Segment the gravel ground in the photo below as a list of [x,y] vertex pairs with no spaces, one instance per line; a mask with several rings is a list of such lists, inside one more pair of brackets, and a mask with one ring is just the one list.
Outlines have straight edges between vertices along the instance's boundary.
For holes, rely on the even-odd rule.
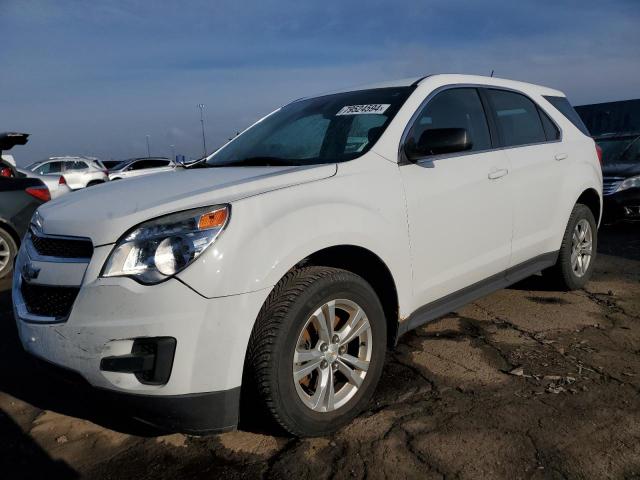
[[92,391],[60,380],[35,367],[19,345],[13,323],[7,280],[0,283],[0,478],[133,478],[137,479],[186,478],[444,478],[640,478],[640,227],[629,226],[602,230],[595,276],[586,290],[568,293],[546,290],[537,276],[498,292],[403,337],[395,351],[389,353],[382,381],[368,411],[332,437],[300,440],[273,435],[250,424],[242,431],[200,438],[178,434],[161,436],[119,416],[116,405],[108,405]]

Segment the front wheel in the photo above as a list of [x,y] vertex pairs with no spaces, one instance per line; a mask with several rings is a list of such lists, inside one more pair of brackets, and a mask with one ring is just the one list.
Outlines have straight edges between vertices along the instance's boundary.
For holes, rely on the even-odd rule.
[[364,279],[347,271],[324,267],[306,267],[289,273],[280,281],[263,306],[253,331],[248,351],[248,366],[252,371],[251,379],[276,422],[291,434],[298,436],[318,436],[333,432],[353,419],[366,405],[371,398],[381,375],[386,347],[386,322],[380,301],[371,287]]
[[547,271],[543,272],[546,278],[560,288],[566,290],[575,290],[584,287],[592,275],[597,248],[597,225],[592,212],[586,205],[576,204],[570,216],[563,239],[556,264]]

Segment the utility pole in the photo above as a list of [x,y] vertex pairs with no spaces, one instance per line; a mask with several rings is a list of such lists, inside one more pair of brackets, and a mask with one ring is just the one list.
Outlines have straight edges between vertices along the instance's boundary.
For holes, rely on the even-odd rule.
[[146,140],[147,150],[148,158],[150,158],[151,157],[150,152],[150,135],[146,135]]
[[174,144],[170,145],[170,146],[172,153],[172,162],[175,162],[176,158],[175,150],[175,146]]
[[204,110],[205,104],[198,104],[198,108],[200,109],[200,118],[202,130],[203,146],[203,156],[207,156],[206,141],[205,135],[204,120]]

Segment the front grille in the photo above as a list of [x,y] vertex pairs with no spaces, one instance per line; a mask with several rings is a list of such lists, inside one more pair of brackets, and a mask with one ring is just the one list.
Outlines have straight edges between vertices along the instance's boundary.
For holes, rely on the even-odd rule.
[[35,315],[49,317],[54,317],[58,319],[64,318],[68,316],[79,291],[80,287],[64,287],[37,285],[28,283],[23,279],[21,286],[21,293],[27,310],[30,314]]
[[614,193],[625,178],[623,177],[603,177],[603,195],[610,195]]
[[60,238],[40,236],[36,233],[32,231],[30,236],[32,245],[38,254],[45,256],[63,258],[90,259],[93,252],[93,246],[90,240],[82,239],[74,239]]

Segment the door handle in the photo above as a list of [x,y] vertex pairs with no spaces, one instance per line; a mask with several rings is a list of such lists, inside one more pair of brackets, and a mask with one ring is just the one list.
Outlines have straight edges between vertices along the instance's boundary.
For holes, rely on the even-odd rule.
[[497,179],[502,177],[508,174],[508,170],[506,169],[493,169],[489,172],[488,177],[490,179]]
[[568,158],[568,154],[564,153],[560,153],[555,155],[555,159],[558,161],[560,161],[564,160]]

